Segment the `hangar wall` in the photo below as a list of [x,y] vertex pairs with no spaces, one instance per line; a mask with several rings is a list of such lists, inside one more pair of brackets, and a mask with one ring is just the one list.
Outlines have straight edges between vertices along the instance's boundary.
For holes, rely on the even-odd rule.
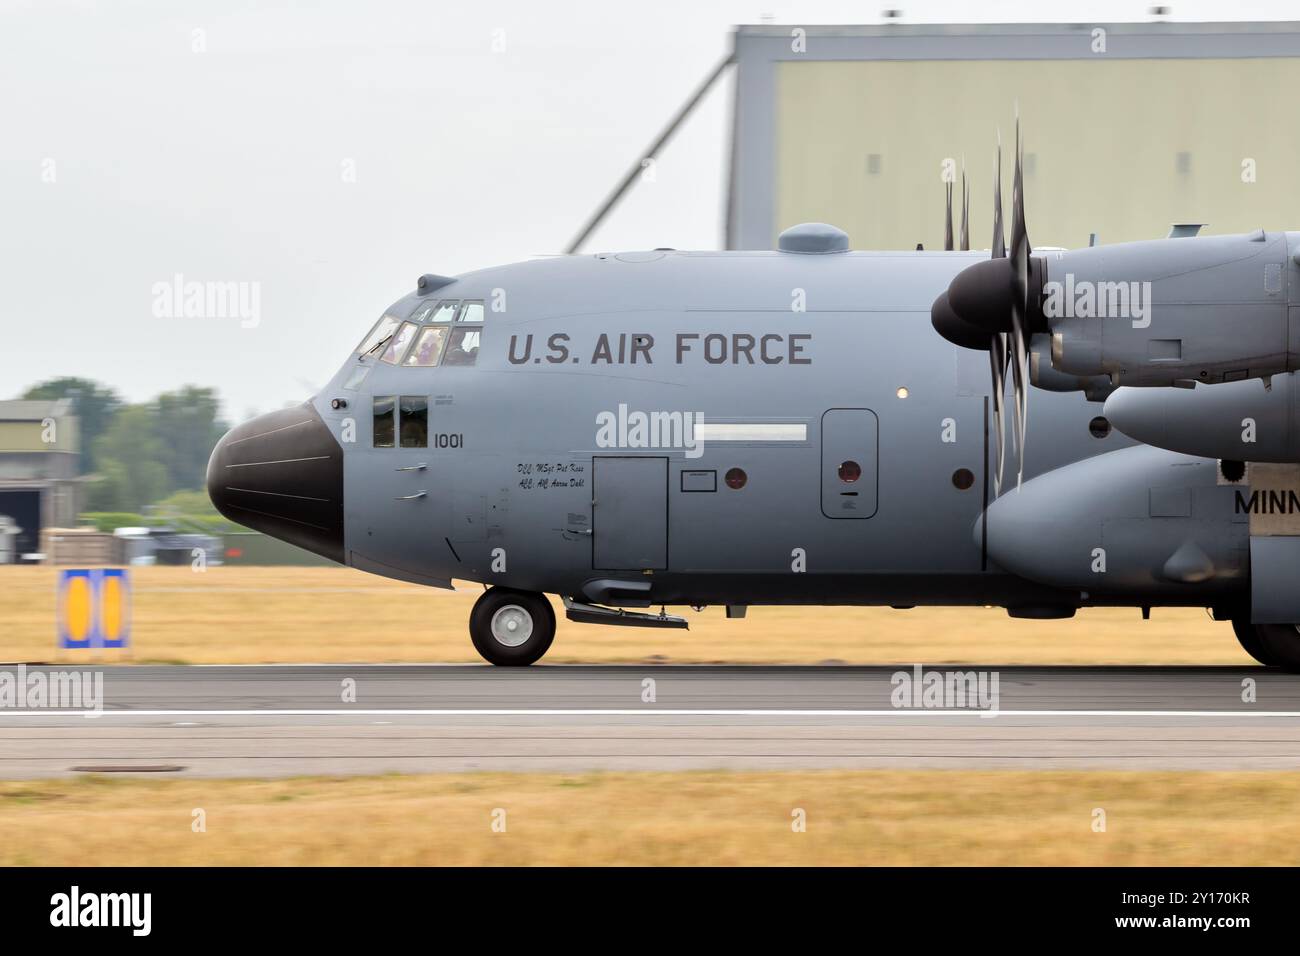
[[1300,25],[1296,24],[1103,24],[1105,52],[1098,53],[1094,25],[809,27],[800,54],[788,27],[742,27],[736,34],[738,77],[727,243],[732,248],[771,248],[782,228],[806,220],[829,221],[848,231],[855,249],[942,248],[945,159],[970,176],[972,247],[990,244],[994,146],[1001,129],[1004,160],[1004,209],[1009,207],[1014,116],[1018,104],[1025,135],[1027,217],[1035,245],[1083,246],[1093,231],[1106,243],[1164,236],[1172,222],[1207,222],[1207,234],[1300,227],[1300,114],[1290,108],[1290,92],[1300,88]]

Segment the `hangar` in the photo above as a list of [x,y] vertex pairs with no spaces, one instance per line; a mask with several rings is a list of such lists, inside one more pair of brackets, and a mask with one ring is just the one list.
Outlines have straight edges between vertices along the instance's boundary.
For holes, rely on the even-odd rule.
[[80,439],[78,421],[70,399],[0,402],[0,515],[12,519],[8,524],[0,517],[0,525],[9,524],[19,529],[11,548],[0,548],[0,552],[14,561],[39,550],[41,531],[47,527],[73,527],[82,508],[84,480],[80,475]]
[[[944,25],[891,22],[873,26],[742,25],[734,37],[735,93],[725,241],[728,248],[771,249],[783,229],[802,222],[827,221],[845,229],[856,249],[943,248],[945,170],[970,175],[971,245],[984,249],[990,243],[993,167],[997,130],[1001,130],[1004,159],[1009,159],[1017,103],[1023,126],[1028,228],[1035,245],[1086,246],[1094,232],[1104,244],[1164,236],[1173,223],[1205,223],[1211,233],[1300,227],[1300,191],[1294,190],[1294,158],[1300,154],[1300,116],[1285,107],[1290,91],[1300,88],[1300,22]],[[1004,164],[1004,193],[1009,196],[1010,166]]]

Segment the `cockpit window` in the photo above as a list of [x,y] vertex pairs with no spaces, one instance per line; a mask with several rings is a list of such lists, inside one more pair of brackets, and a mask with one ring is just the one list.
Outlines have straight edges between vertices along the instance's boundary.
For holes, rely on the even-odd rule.
[[421,323],[427,320],[437,307],[437,301],[430,301],[426,302],[418,303],[415,308],[407,320],[416,323]]
[[397,364],[403,356],[413,337],[417,326],[410,322],[404,322],[396,334],[390,337],[386,348],[381,356],[381,361],[391,364]]
[[405,360],[404,365],[408,367],[429,367],[437,365],[447,340],[447,335],[450,327],[445,325],[425,326],[421,331],[414,347]]
[[395,396],[374,396],[372,404],[373,426],[373,447],[394,447],[395,425]]
[[481,330],[475,327],[463,327],[457,326],[452,332],[443,362],[443,366],[473,366],[476,361],[480,342]]
[[438,304],[436,310],[428,321],[440,323],[450,323],[455,315],[459,300],[444,300]]
[[400,411],[400,446],[404,448],[425,448],[428,444],[428,399],[424,396],[401,396],[399,401]]
[[384,315],[364,340],[358,349],[358,354],[365,355],[378,350],[381,344],[386,344],[392,336],[398,325],[398,321],[394,316]]
[[484,319],[484,304],[482,300],[466,300],[462,304],[457,318],[459,322],[466,322],[481,323]]
[[356,390],[362,383],[370,371],[370,367],[363,364],[358,364],[349,375],[342,387],[348,390]]

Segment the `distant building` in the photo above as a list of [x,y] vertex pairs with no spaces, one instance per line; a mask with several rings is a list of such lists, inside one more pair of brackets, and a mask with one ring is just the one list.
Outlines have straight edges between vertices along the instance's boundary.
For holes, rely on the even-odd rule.
[[49,527],[73,527],[82,508],[85,479],[81,476],[79,423],[69,399],[24,401],[0,401],[0,514],[20,529],[13,547],[4,551],[20,561],[22,555],[38,551],[41,531]]
[[1300,153],[1300,112],[1286,108],[1290,93],[1300,88],[1300,23],[1128,23],[953,25],[890,23],[874,26],[743,26],[735,34],[736,83],[727,247],[770,250],[782,229],[804,221],[828,221],[844,229],[857,249],[942,249],[945,163],[957,174],[953,218],[958,218],[962,157],[970,180],[971,247],[990,247],[994,150],[998,129],[1002,137],[1004,213],[1008,228],[1015,110],[1018,103],[1025,140],[1025,188],[1029,236],[1035,245],[1084,246],[1095,231],[1103,244],[1165,236],[1173,223],[1207,223],[1206,234],[1300,228],[1300,189],[1295,189],[1295,162]]

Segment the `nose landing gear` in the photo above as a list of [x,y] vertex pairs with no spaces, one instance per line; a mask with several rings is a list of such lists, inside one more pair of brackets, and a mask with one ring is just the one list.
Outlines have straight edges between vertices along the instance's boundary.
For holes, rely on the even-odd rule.
[[527,666],[541,658],[551,646],[555,631],[555,616],[549,601],[541,594],[493,586],[478,599],[470,615],[469,628],[473,644],[484,659],[497,666]]

